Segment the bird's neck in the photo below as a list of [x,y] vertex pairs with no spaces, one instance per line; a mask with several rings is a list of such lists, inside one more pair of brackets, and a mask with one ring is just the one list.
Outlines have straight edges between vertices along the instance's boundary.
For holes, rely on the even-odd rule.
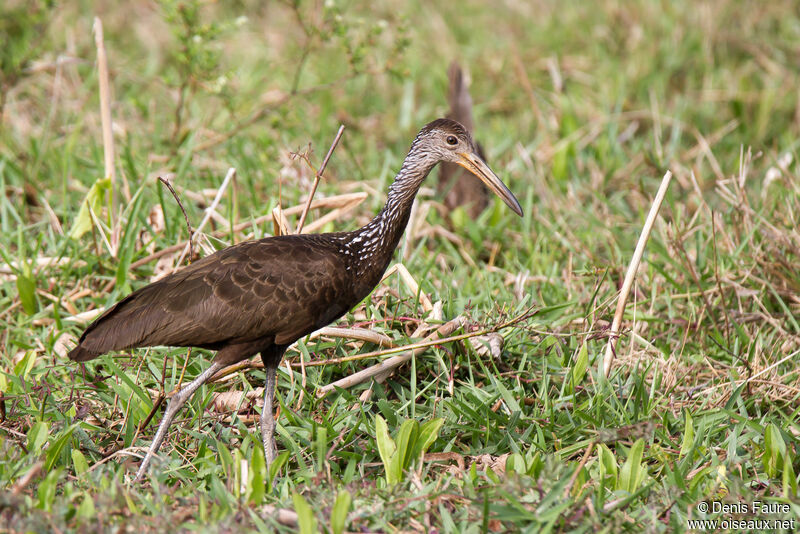
[[412,145],[411,149],[394,181],[390,187],[386,203],[382,210],[366,225],[353,233],[350,241],[353,248],[358,250],[359,270],[363,275],[381,276],[386,269],[408,223],[414,200],[421,184],[435,164],[417,154],[416,145]]

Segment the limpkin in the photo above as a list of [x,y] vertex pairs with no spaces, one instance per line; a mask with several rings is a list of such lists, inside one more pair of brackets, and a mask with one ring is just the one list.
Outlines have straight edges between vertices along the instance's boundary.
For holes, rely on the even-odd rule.
[[[444,161],[440,167],[438,186],[439,193],[444,194],[444,205],[452,211],[463,205],[468,214],[474,219],[488,206],[490,198],[485,188],[472,176],[458,165]],[[457,62],[452,62],[448,70],[449,87],[448,94],[448,99],[450,110],[446,117],[462,124],[471,135],[475,132],[472,111],[472,99],[469,92],[465,75]],[[477,154],[485,160],[481,145],[476,142]]]
[[462,166],[478,177],[521,217],[522,211],[517,199],[479,156],[469,133],[460,123],[446,119],[438,119],[424,126],[416,137],[389,191],[385,207],[367,225],[355,231],[314,235],[285,235],[243,242],[215,252],[164,278],[135,291],[115,304],[88,326],[69,355],[70,360],[85,362],[111,351],[150,346],[198,347],[217,351],[211,365],[172,396],[150,447],[137,472],[135,480],[140,480],[163,441],[176,413],[198,388],[223,367],[261,354],[266,374],[261,429],[266,462],[271,463],[277,454],[274,432],[273,401],[277,368],[287,347],[304,336],[338,319],[368,295],[379,282],[407,225],[413,201],[423,180],[438,162],[452,162]]

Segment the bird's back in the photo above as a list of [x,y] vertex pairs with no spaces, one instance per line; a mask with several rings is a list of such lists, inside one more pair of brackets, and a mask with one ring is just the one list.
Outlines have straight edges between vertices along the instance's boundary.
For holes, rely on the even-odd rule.
[[301,236],[283,236],[241,243],[210,255],[173,274],[133,292],[110,308],[88,327],[69,356],[72,360],[87,361],[109,351],[148,346],[192,346],[217,350],[236,344],[248,347],[254,353],[273,344],[287,344],[343,315],[354,303],[356,296],[350,294],[346,257],[338,253],[333,234]]

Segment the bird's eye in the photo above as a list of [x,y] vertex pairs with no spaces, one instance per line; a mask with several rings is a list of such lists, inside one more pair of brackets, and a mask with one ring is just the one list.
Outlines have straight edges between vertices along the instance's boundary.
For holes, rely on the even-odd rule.
[[458,144],[458,141],[456,137],[452,135],[448,136],[447,135],[446,141],[448,144],[453,146]]

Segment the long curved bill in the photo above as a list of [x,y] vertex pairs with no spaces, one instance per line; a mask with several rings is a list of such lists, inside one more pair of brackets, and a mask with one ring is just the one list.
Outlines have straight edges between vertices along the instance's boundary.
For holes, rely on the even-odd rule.
[[507,187],[495,174],[481,158],[472,153],[466,152],[459,153],[460,159],[456,163],[463,167],[479,178],[483,182],[496,194],[518,215],[522,217],[523,213],[522,209],[517,199]]

